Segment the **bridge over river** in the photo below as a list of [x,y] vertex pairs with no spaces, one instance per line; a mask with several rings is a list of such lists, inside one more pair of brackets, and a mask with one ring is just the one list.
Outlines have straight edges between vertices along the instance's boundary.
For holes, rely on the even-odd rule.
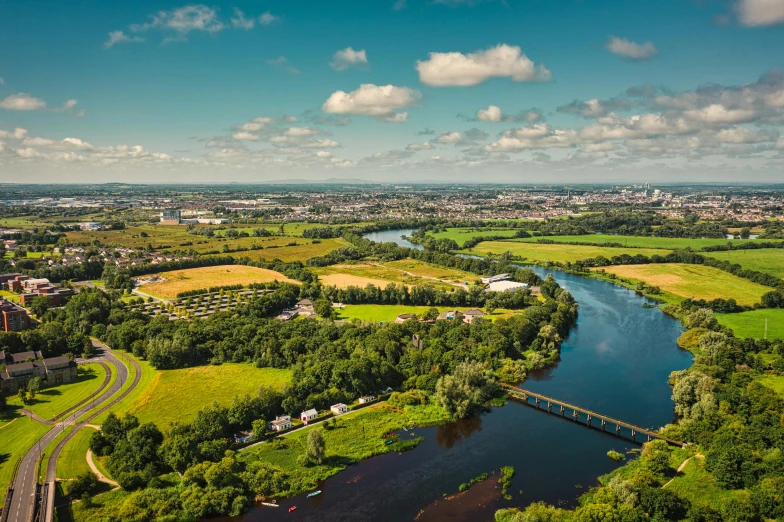
[[[631,440],[636,440],[636,435],[641,434],[647,436],[648,442],[655,438],[663,440],[672,445],[683,446],[682,442],[664,436],[660,433],[594,412],[538,393],[507,385],[501,384],[510,396],[528,405],[539,409],[542,402],[547,403],[547,412],[559,415],[566,419],[565,410],[572,410],[571,418],[576,422],[581,422],[584,417],[585,426],[596,427],[591,424],[594,419],[600,421],[600,429],[605,432],[607,423],[615,425],[615,434],[620,437],[622,428],[631,431]],[[553,407],[559,408],[559,412],[553,412]],[[533,404],[528,400],[534,399]]]

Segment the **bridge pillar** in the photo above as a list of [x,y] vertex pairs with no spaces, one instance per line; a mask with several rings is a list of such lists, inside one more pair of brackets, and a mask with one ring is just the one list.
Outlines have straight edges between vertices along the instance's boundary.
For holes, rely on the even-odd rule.
[[587,414],[587,423],[590,427],[591,423],[591,415],[589,414]]
[[616,436],[620,436],[620,425],[616,424]]
[[551,412],[552,410],[552,406],[550,401],[547,401],[547,406],[548,412]]
[[631,433],[633,441],[635,439],[636,433],[634,429],[631,429]]
[[651,435],[648,434],[647,437],[648,442],[651,442],[652,438]]
[[535,399],[535,402],[537,408],[538,408],[540,404],[540,400],[537,396]]
[[605,431],[605,427],[606,423],[605,419],[601,419],[601,425],[602,431]]
[[573,417],[574,421],[577,421],[578,419],[578,414],[577,410],[573,410]]
[[560,414],[562,418],[564,415],[565,409],[563,405],[560,405]]

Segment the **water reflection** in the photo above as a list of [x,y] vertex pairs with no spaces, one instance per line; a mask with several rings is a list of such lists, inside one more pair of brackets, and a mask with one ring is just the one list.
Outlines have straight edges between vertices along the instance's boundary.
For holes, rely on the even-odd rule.
[[438,445],[446,449],[452,449],[458,443],[462,443],[464,439],[468,439],[473,433],[481,430],[482,422],[482,417],[473,417],[475,418],[463,419],[458,421],[445,424],[438,426],[436,432],[436,441]]

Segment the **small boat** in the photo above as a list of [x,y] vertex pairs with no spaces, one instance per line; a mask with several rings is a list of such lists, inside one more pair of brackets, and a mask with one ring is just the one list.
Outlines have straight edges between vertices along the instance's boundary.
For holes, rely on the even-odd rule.
[[408,429],[404,426],[401,428],[405,431],[408,431]]
[[311,498],[321,494],[322,493],[321,490],[317,490],[317,491],[312,492],[307,495],[308,498]]
[[385,445],[389,445],[394,443],[394,440],[387,440],[385,443]]
[[277,503],[273,502],[261,502],[262,505],[270,507],[279,507],[279,505]]
[[290,513],[296,510],[298,508],[295,506],[291,506],[288,511]]

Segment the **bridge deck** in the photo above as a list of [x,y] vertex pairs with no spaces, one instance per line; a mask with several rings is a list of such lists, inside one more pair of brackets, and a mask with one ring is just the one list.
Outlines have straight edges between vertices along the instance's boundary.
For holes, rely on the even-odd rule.
[[666,437],[657,432],[644,428],[577,406],[534,392],[504,384],[500,385],[510,393],[510,394],[527,402],[527,397],[533,397],[536,399],[560,406],[566,409],[570,409],[576,412],[582,413],[592,418],[596,418],[620,427],[624,427],[631,430],[635,433],[641,433],[653,438],[661,439],[673,445],[682,446],[682,442]]

